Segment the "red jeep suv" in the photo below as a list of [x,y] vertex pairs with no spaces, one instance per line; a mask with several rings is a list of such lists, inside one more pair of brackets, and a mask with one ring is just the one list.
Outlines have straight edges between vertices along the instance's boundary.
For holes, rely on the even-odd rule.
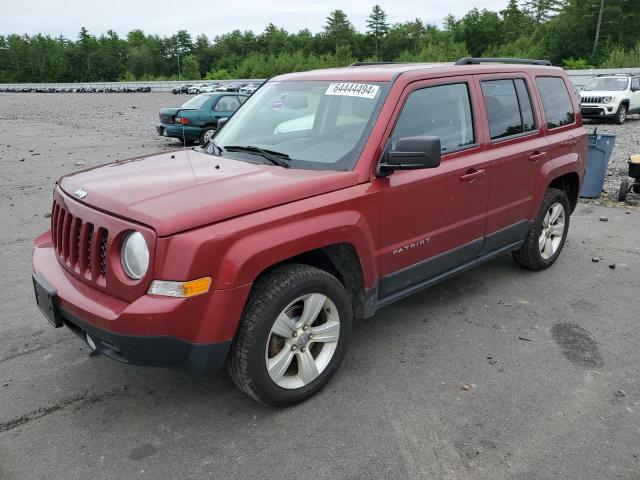
[[353,319],[370,317],[380,308],[509,251],[517,263],[530,270],[542,270],[553,264],[562,250],[583,177],[587,144],[579,107],[566,73],[544,61],[465,58],[453,64],[365,64],[277,76],[259,88],[204,147],[120,161],[62,177],[53,194],[51,229],[34,240],[33,279],[38,305],[54,327],[66,326],[89,344],[90,348],[116,360],[137,365],[183,365],[195,371],[227,367],[237,386],[259,402],[279,406],[294,404],[318,392],[336,372],[348,347]]

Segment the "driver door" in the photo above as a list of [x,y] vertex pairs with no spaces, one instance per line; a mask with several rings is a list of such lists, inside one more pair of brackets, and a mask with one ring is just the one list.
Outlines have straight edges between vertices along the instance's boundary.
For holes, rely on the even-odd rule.
[[382,302],[386,296],[389,301],[424,285],[449,271],[474,260],[481,249],[486,219],[490,179],[490,159],[482,152],[480,134],[476,88],[470,76],[416,82],[408,87],[399,103],[401,109],[386,148],[393,148],[398,138],[422,135],[440,136],[442,147],[442,159],[439,168],[397,171],[389,176],[375,180],[382,184],[380,248],[380,265],[382,277],[379,293]]

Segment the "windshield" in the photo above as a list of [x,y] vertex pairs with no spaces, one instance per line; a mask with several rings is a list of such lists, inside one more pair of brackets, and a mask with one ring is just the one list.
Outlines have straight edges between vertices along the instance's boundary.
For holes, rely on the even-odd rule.
[[595,78],[588,82],[588,83],[583,90],[588,91],[626,91],[629,79],[625,77],[614,78],[616,77],[609,77],[607,78]]
[[[386,83],[353,83],[322,81],[284,81],[267,83],[253,94],[217,134],[214,141],[220,148],[244,146],[256,147],[278,153],[282,157],[286,157],[290,167],[323,170],[350,170],[354,165],[366,142],[386,92]],[[224,156],[251,161],[261,161],[254,148],[251,153],[245,149],[232,148],[233,152],[224,150]]]

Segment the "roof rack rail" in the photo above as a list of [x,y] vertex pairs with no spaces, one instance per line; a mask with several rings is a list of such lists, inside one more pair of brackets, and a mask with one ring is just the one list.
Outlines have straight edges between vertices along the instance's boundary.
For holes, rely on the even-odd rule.
[[632,76],[637,75],[639,74],[634,74],[630,72],[626,72],[628,73],[608,73],[600,74],[596,75],[599,77],[610,76]]
[[408,62],[355,62],[351,64],[348,66],[355,67],[359,66],[380,65],[387,65],[404,64]]
[[492,58],[470,57],[464,57],[455,62],[455,65],[475,65],[485,63],[495,63],[518,64],[529,64],[536,65],[551,66],[552,64],[547,60],[526,59],[520,58]]

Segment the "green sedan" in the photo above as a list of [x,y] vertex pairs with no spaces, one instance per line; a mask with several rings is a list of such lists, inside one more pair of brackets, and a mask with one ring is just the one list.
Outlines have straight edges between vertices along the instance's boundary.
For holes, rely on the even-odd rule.
[[213,136],[218,126],[218,120],[230,117],[250,95],[235,93],[206,93],[195,96],[178,108],[162,108],[159,113],[160,123],[156,124],[156,128],[159,134],[168,137],[178,138],[184,141],[198,141],[204,146]]

